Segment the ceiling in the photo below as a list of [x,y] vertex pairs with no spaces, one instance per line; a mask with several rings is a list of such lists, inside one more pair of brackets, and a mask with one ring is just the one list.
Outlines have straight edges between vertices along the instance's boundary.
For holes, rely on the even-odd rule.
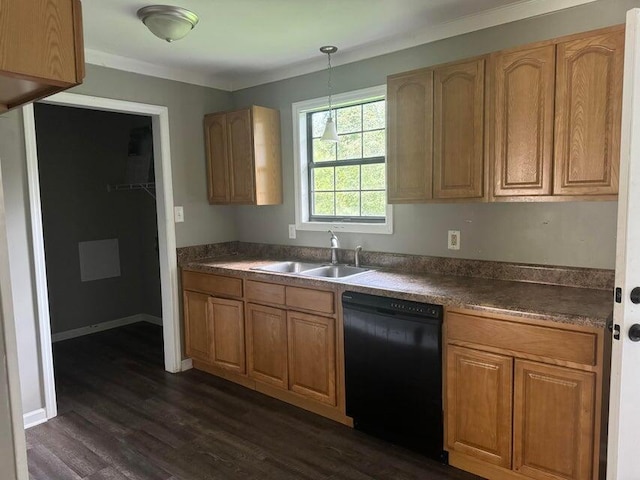
[[326,68],[326,57],[318,51],[320,45],[337,45],[340,51],[331,58],[335,66],[487,27],[590,2],[596,0],[166,0],[171,4],[189,9],[199,14],[200,22],[190,34],[182,40],[169,44],[152,35],[136,17],[136,11],[143,6],[154,4],[154,0],[83,0],[83,9],[86,55],[89,63],[229,90],[235,90],[315,71]]

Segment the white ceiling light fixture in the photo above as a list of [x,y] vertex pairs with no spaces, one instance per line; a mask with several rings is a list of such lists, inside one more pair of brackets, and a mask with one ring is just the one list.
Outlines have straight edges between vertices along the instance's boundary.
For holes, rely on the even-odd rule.
[[338,142],[339,138],[337,132],[335,123],[332,116],[332,74],[331,55],[337,52],[338,48],[334,46],[324,46],[319,49],[320,51],[328,56],[328,90],[329,112],[324,132],[321,138],[325,141],[332,142]]
[[183,38],[195,27],[199,20],[198,15],[186,9],[179,7],[164,5],[154,5],[141,8],[137,12],[137,16],[147,27],[154,35],[168,42],[172,42]]

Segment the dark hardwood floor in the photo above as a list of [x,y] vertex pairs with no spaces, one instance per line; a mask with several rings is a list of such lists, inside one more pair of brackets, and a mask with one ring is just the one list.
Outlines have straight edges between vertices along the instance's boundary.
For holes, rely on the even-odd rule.
[[54,344],[54,355],[59,412],[55,419],[26,431],[30,475],[33,480],[164,480],[247,479],[447,479],[470,480],[477,478],[315,415],[204,373],[193,370],[179,374],[169,374],[163,370],[161,328],[150,324],[141,323]]

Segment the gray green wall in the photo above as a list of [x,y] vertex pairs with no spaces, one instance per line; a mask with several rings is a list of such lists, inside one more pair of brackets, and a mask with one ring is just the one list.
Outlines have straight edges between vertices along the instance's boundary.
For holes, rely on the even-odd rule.
[[[556,202],[558,203],[398,205],[394,207],[394,235],[340,234],[341,243],[346,249],[361,245],[368,250],[373,250],[491,260],[606,268],[614,268],[617,202]],[[384,84],[387,75],[436,64],[452,61],[558,36],[624,23],[626,10],[639,6],[639,1],[623,0],[601,0],[596,2],[556,13],[499,26],[335,68],[333,75],[334,92],[339,93]],[[292,122],[291,103],[327,95],[326,72],[319,72],[234,92],[234,101],[237,107],[255,104],[278,108],[281,114],[284,194],[284,205],[269,207],[240,207],[237,214],[238,240],[283,244],[328,246],[328,234],[298,231],[296,240],[288,240],[287,225],[295,222]],[[461,250],[453,251],[446,249],[448,229],[461,230]]]
[[[130,130],[140,127],[151,128],[151,117],[140,116],[36,103],[35,108],[41,199],[51,325],[52,334],[140,314],[148,314],[161,318],[161,304],[159,263],[157,245],[156,200],[143,190],[108,192],[106,185],[124,183],[127,169]],[[85,282],[81,280],[78,242],[111,239],[118,238],[121,276]]]

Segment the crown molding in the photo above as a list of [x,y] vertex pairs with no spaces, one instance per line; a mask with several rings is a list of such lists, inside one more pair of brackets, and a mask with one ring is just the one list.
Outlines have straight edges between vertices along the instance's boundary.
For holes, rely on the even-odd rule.
[[[515,4],[499,7],[476,14],[463,17],[452,21],[426,27],[420,30],[383,40],[345,51],[332,59],[335,67],[398,51],[444,39],[484,29],[597,1],[598,0],[525,0]],[[316,59],[296,63],[279,68],[273,71],[255,75],[238,75],[232,79],[216,77],[205,73],[159,65],[139,60],[85,48],[86,63],[182,82],[229,91],[235,91],[323,70],[326,66],[325,60],[320,56]]]
[[160,65],[114,54],[102,52],[94,49],[85,48],[85,57],[86,63],[110,68],[135,73],[207,87],[228,91],[232,91],[232,82],[226,79],[222,79],[205,73]]
[[[426,27],[424,29],[352,49],[331,58],[334,67],[359,61],[464,34],[577,6],[594,2],[598,0],[526,0],[519,3],[493,9],[467,16],[448,22]],[[326,68],[326,59],[318,57],[317,60],[301,62],[284,68],[258,75],[234,78],[232,85],[234,91],[311,73],[322,70]]]

